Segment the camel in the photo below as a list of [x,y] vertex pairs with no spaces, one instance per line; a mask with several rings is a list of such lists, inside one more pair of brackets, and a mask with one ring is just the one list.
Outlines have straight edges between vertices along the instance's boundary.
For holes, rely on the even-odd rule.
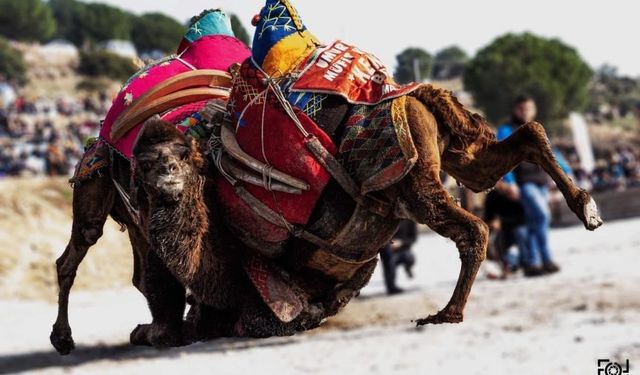
[[[594,230],[602,224],[595,202],[587,192],[578,188],[558,165],[543,126],[536,122],[525,124],[504,141],[497,141],[493,130],[484,118],[465,109],[451,93],[423,83],[402,98],[411,136],[417,152],[417,161],[411,170],[397,183],[371,194],[378,201],[384,201],[393,209],[384,213],[377,212],[362,199],[349,193],[349,187],[335,174],[320,198],[305,229],[307,236],[301,235],[299,228],[289,228],[292,234],[283,251],[271,256],[271,261],[287,271],[293,278],[313,272],[308,263],[318,251],[329,251],[334,258],[346,259],[345,248],[355,263],[376,258],[378,250],[393,236],[400,219],[409,219],[427,226],[440,235],[450,239],[456,244],[461,260],[460,274],[450,300],[441,311],[415,321],[418,325],[462,322],[464,309],[479,267],[486,255],[489,229],[481,219],[461,208],[446,190],[439,177],[443,171],[474,192],[482,192],[492,188],[502,177],[523,161],[540,165],[554,181],[572,210],[588,230]],[[294,56],[294,48],[316,44],[316,39],[308,33],[295,10],[287,0],[267,0],[267,4],[254,19],[257,30],[252,60],[248,64],[260,65],[260,58],[256,54],[256,46],[260,46],[260,38],[272,44],[283,31],[277,26],[260,26],[260,19],[278,26],[277,17],[284,17],[285,34],[290,50],[280,51],[282,58],[268,62],[276,76],[269,77],[272,82],[286,75],[286,59],[292,56],[293,65],[300,64],[300,58]],[[189,262],[189,252],[182,254],[178,262],[173,255],[177,250],[167,250],[157,255],[181,283],[194,292],[196,299],[205,304],[215,300],[225,288],[203,288],[202,285],[213,285],[205,280],[218,271],[208,262]],[[316,115],[316,121],[338,145],[348,115],[358,104],[350,104],[343,96],[332,95]],[[314,238],[334,239],[347,224],[353,224],[352,232],[336,247],[322,250]],[[278,85],[269,83],[265,94],[283,97]],[[171,239],[177,244],[188,240],[187,236],[172,231]],[[208,180],[215,180],[221,171],[209,167],[205,172]],[[244,245],[259,253],[265,250],[245,240]],[[234,224],[226,211],[221,217],[233,229]],[[214,216],[219,205],[207,205]],[[215,243],[212,247],[216,255],[222,252],[215,247],[226,243]],[[318,293],[326,296],[331,287]],[[301,42],[288,42],[295,37],[300,38]],[[264,75],[268,68],[266,62],[262,66]],[[335,281],[325,284],[332,287],[338,285]],[[274,52],[266,52],[266,61]],[[263,114],[263,126],[269,125]],[[325,274],[320,279],[332,279]],[[148,204],[154,205],[152,195]],[[165,224],[162,230],[170,231]]]
[[[185,308],[186,292],[183,286],[174,279],[155,253],[149,250],[149,243],[147,235],[144,191],[133,190],[130,183],[132,175],[131,162],[118,152],[110,152],[109,166],[87,178],[73,183],[73,221],[70,239],[63,253],[56,262],[59,289],[58,302],[58,314],[50,336],[51,343],[60,354],[67,355],[75,348],[68,316],[69,295],[75,278],[77,269],[89,250],[101,237],[106,220],[110,216],[127,231],[133,251],[134,266],[133,275],[133,285],[146,297],[153,318],[152,331],[147,324],[137,328],[132,332],[131,341],[141,345],[153,345],[159,347],[179,345],[182,341],[182,315]],[[206,10],[190,20],[190,26],[197,24],[204,16],[208,18],[208,28],[202,27],[195,31],[189,30],[178,50],[183,51],[197,38],[221,35],[231,38],[229,18],[219,10]],[[157,64],[144,68],[133,77],[137,77]],[[181,317],[176,320],[166,319],[177,315]],[[159,63],[168,64],[170,60],[163,59]],[[135,208],[136,202],[140,202],[140,207]],[[145,331],[145,340],[141,333]]]
[[[205,175],[214,168],[202,156],[202,146],[176,130],[173,124],[157,118],[148,121],[134,152],[138,167],[138,175],[147,200],[146,214],[148,218],[149,238],[151,246],[172,273],[197,298],[197,303],[190,313],[188,320],[196,331],[192,339],[211,338],[225,336],[269,337],[275,335],[290,335],[298,331],[317,327],[326,315],[325,310],[335,299],[332,295],[323,303],[305,303],[304,310],[294,321],[282,323],[269,311],[251,283],[242,266],[243,261],[253,251],[244,246],[225,226],[216,200],[215,183]],[[132,342],[145,341],[153,329],[152,325],[141,325],[132,334]],[[340,292],[360,290],[361,284],[356,288],[343,286]],[[304,291],[295,291],[303,297]],[[373,269],[368,270],[369,277]]]
[[[461,208],[446,190],[439,178],[442,171],[476,193],[491,189],[506,173],[525,161],[540,165],[556,184],[572,210],[588,230],[594,230],[602,225],[596,203],[586,191],[579,189],[558,165],[543,126],[535,121],[519,127],[507,140],[497,141],[493,130],[484,118],[465,109],[451,93],[424,83],[402,97],[410,134],[417,151],[417,160],[412,169],[398,182],[366,197],[356,197],[348,191],[349,187],[335,175],[320,197],[307,224],[302,229],[283,224],[293,235],[280,252],[270,254],[257,243],[237,235],[245,252],[266,255],[293,279],[300,279],[299,285],[309,297],[308,302],[327,301],[339,285],[352,283],[359,286],[358,279],[367,279],[357,273],[339,281],[327,274],[320,275],[311,283],[305,282],[317,268],[307,267],[318,252],[331,253],[329,257],[345,259],[343,251],[347,248],[362,270],[394,233],[400,220],[408,218],[455,242],[461,261],[461,269],[452,295],[446,306],[435,314],[416,320],[417,325],[462,322],[464,309],[479,268],[486,256],[489,229],[481,219]],[[158,220],[150,224],[150,231],[161,238],[168,233],[174,247],[170,249],[160,243],[153,248],[163,248],[157,254],[174,276],[191,291],[199,302],[210,306],[226,289],[214,274],[221,271],[215,262],[202,261],[202,246],[195,246],[190,250],[181,245],[190,241],[194,230],[179,231],[183,223]],[[197,184],[202,184],[195,167],[176,167],[190,162],[180,156],[178,149],[170,148],[163,151],[154,150],[155,159],[139,167],[143,176],[150,176],[146,184],[152,185],[161,179],[171,181],[171,170],[188,171],[173,188],[189,191]],[[337,144],[348,115],[360,104],[351,104],[342,96],[332,95],[316,115],[316,121]],[[312,45],[316,41],[301,23],[298,15],[287,0],[267,0],[267,5],[254,20],[254,25],[259,24],[261,18],[274,23],[273,14],[286,14],[286,31],[304,40],[300,43],[289,43],[295,47]],[[222,215],[222,220],[211,220],[213,239],[234,226],[228,212],[219,213],[222,207],[207,199],[219,192],[213,187],[211,192],[192,195],[194,207],[208,207],[210,216]],[[287,71],[284,59],[293,55],[292,51],[284,51],[281,59],[270,61],[277,75]],[[339,247],[331,248],[331,242],[346,224],[354,226]],[[270,42],[276,39],[267,34],[281,32],[278,27],[259,27],[257,34]],[[382,213],[366,206],[374,198],[394,209]],[[221,257],[225,250],[216,248],[230,245],[224,241],[216,241],[207,256]],[[208,180],[216,180],[224,171],[210,167],[203,170]],[[284,97],[271,78],[265,92],[276,97]],[[150,194],[149,206],[160,208],[162,197]],[[162,159],[171,155],[175,167],[163,166]],[[329,248],[320,249],[318,237],[325,238]],[[251,64],[257,64],[255,39]],[[163,168],[164,175],[149,173],[154,168]],[[184,142],[184,140],[167,138],[164,143]],[[323,315],[328,316],[336,312],[328,308]],[[301,60],[294,55],[292,59],[297,65]],[[268,119],[263,116],[263,126],[268,126]]]
[[[445,307],[435,314],[416,320],[417,325],[462,322],[464,309],[480,264],[485,258],[488,242],[488,228],[482,220],[460,207],[440,182],[440,172],[444,171],[476,193],[492,188],[502,176],[525,160],[541,166],[555,181],[571,209],[590,231],[602,225],[595,203],[588,193],[578,188],[564,173],[556,161],[543,126],[536,122],[525,124],[506,140],[498,142],[488,124],[483,118],[464,109],[450,92],[424,84],[406,99],[406,109],[413,139],[418,150],[418,162],[403,180],[382,192],[384,199],[394,203],[395,210],[379,220],[373,218],[376,214],[369,211],[361,212],[375,225],[354,235],[351,242],[358,244],[362,259],[371,259],[393,234],[400,219],[409,219],[428,226],[437,233],[454,241],[460,254],[461,269],[452,297]],[[229,290],[236,290],[238,279],[227,284],[233,278],[221,264],[230,253],[257,252],[261,250],[248,248],[235,238],[230,243],[222,240],[225,231],[224,215],[216,214],[215,188],[204,181],[213,180],[218,172],[212,165],[200,171],[192,166],[199,164],[181,154],[188,148],[178,132],[160,142],[148,141],[146,131],[141,138],[141,144],[160,144],[160,150],[142,151],[135,157],[144,162],[138,167],[145,186],[164,180],[173,194],[189,196],[189,206],[202,217],[182,219],[187,212],[177,206],[172,211],[169,199],[158,194],[149,194],[151,240],[159,257],[178,280],[193,292],[199,302],[217,311],[229,305],[215,306],[222,301],[229,302]],[[317,219],[323,215],[329,215],[308,225],[330,237],[343,226],[351,197],[334,182],[327,189],[313,215]],[[309,270],[299,266],[318,249],[301,238],[292,238],[284,254],[276,260],[293,278],[304,277]],[[337,128],[351,105],[338,99],[323,119],[327,128]],[[260,334],[250,333],[246,335],[258,337],[292,333],[302,327],[289,327],[270,330],[268,324]],[[208,207],[210,218],[208,234],[188,223],[203,222]],[[340,284],[334,282],[319,294],[327,301],[335,297],[335,287]],[[347,281],[363,287],[370,275],[367,270],[364,277],[360,274]],[[213,244],[208,252],[200,244],[194,245],[193,240],[214,235],[203,244]],[[328,309],[318,314],[324,318],[338,312]],[[155,211],[157,207],[169,207],[168,211]],[[181,142],[182,147],[166,147]],[[171,174],[180,175],[178,183]],[[217,250],[218,246],[231,247]],[[242,329],[234,333],[241,336]],[[171,124],[163,124],[168,130]],[[270,314],[259,314],[264,318]]]
[[[391,186],[375,193],[375,197],[388,203],[394,209],[384,215],[370,211],[355,200],[334,177],[322,194],[305,230],[326,238],[333,238],[347,223],[354,212],[358,222],[368,224],[356,228],[348,239],[350,251],[357,253],[359,260],[368,260],[346,279],[338,280],[305,267],[320,249],[311,240],[293,235],[282,251],[269,260],[292,279],[292,288],[303,302],[301,312],[290,322],[278,321],[255,291],[242,268],[244,259],[264,251],[258,246],[251,246],[230,229],[226,213],[221,210],[214,181],[221,175],[212,162],[204,160],[198,148],[178,132],[171,132],[171,125],[155,120],[146,127],[135,150],[141,210],[146,213],[150,245],[146,247],[146,271],[142,288],[150,296],[149,303],[154,319],[153,324],[139,327],[132,333],[132,342],[168,346],[185,343],[185,326],[182,321],[185,289],[191,290],[196,303],[188,318],[198,332],[197,336],[210,338],[228,335],[259,337],[290,334],[317,326],[324,319],[338,312],[367,282],[373,271],[376,253],[391,237],[401,219],[410,219],[428,226],[437,233],[454,241],[461,258],[461,270],[450,301],[440,312],[415,321],[418,325],[462,322],[465,306],[478,270],[487,253],[488,229],[482,220],[461,208],[445,189],[440,179],[440,172],[444,171],[475,193],[491,189],[503,175],[525,160],[540,165],[556,183],[571,209],[590,231],[602,225],[596,204],[587,192],[578,188],[557,164],[542,124],[534,122],[522,126],[508,139],[498,142],[489,124],[481,116],[468,112],[450,92],[427,85],[422,85],[405,97],[404,105],[411,135],[418,154],[417,162],[403,179]],[[315,118],[335,141],[339,141],[339,130],[355,105],[338,96],[331,96]],[[53,329],[57,338],[71,338],[66,319],[66,299],[75,268],[58,267],[61,275],[61,324]],[[83,233],[96,232],[96,226],[86,227],[96,216],[85,216],[75,231],[81,242]],[[87,251],[75,242],[70,252],[77,254]]]

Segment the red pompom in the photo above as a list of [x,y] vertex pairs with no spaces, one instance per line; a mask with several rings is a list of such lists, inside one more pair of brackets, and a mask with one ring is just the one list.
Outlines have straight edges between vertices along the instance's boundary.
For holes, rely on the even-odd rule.
[[256,14],[252,19],[251,24],[255,27],[257,26],[261,18],[259,14]]

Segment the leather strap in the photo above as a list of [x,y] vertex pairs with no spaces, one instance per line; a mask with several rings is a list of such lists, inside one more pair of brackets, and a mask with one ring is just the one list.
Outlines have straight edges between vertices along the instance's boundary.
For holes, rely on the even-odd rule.
[[359,204],[378,215],[385,217],[391,212],[391,206],[390,204],[362,194],[358,186],[343,166],[321,143],[314,135],[309,135],[305,140],[307,148],[313,153],[315,157],[349,195]]
[[256,214],[265,220],[276,226],[287,229],[294,236],[305,240],[315,245],[320,248],[330,249],[334,247],[330,242],[315,235],[295,225],[290,223],[284,218],[251,194],[239,184],[235,184],[234,189],[236,193],[243,201],[249,205]]

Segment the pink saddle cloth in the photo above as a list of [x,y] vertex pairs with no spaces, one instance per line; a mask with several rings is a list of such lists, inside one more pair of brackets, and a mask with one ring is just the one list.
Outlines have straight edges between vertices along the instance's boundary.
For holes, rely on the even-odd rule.
[[[176,75],[195,69],[213,69],[227,72],[230,66],[235,63],[240,63],[250,56],[250,50],[240,41],[233,37],[221,35],[210,35],[201,38],[181,49],[180,59],[174,56],[163,59],[144,68],[129,79],[114,100],[108,112],[100,132],[100,137],[129,160],[132,156],[132,151],[142,127],[140,123],[117,141],[112,141],[111,134],[112,126],[120,114],[135,100],[164,81]],[[204,107],[207,101],[200,101],[171,109],[160,115],[163,119],[176,124]],[[184,132],[188,131],[188,127],[177,125],[178,129]]]

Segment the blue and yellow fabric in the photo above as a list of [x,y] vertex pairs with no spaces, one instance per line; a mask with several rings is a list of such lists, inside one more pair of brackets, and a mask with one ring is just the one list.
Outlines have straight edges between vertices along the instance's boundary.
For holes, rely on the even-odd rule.
[[305,58],[319,47],[320,43],[316,37],[310,33],[301,20],[297,11],[288,0],[267,0],[265,5],[261,10],[254,37],[252,51],[253,62],[271,77],[279,77],[286,74],[301,63]]

